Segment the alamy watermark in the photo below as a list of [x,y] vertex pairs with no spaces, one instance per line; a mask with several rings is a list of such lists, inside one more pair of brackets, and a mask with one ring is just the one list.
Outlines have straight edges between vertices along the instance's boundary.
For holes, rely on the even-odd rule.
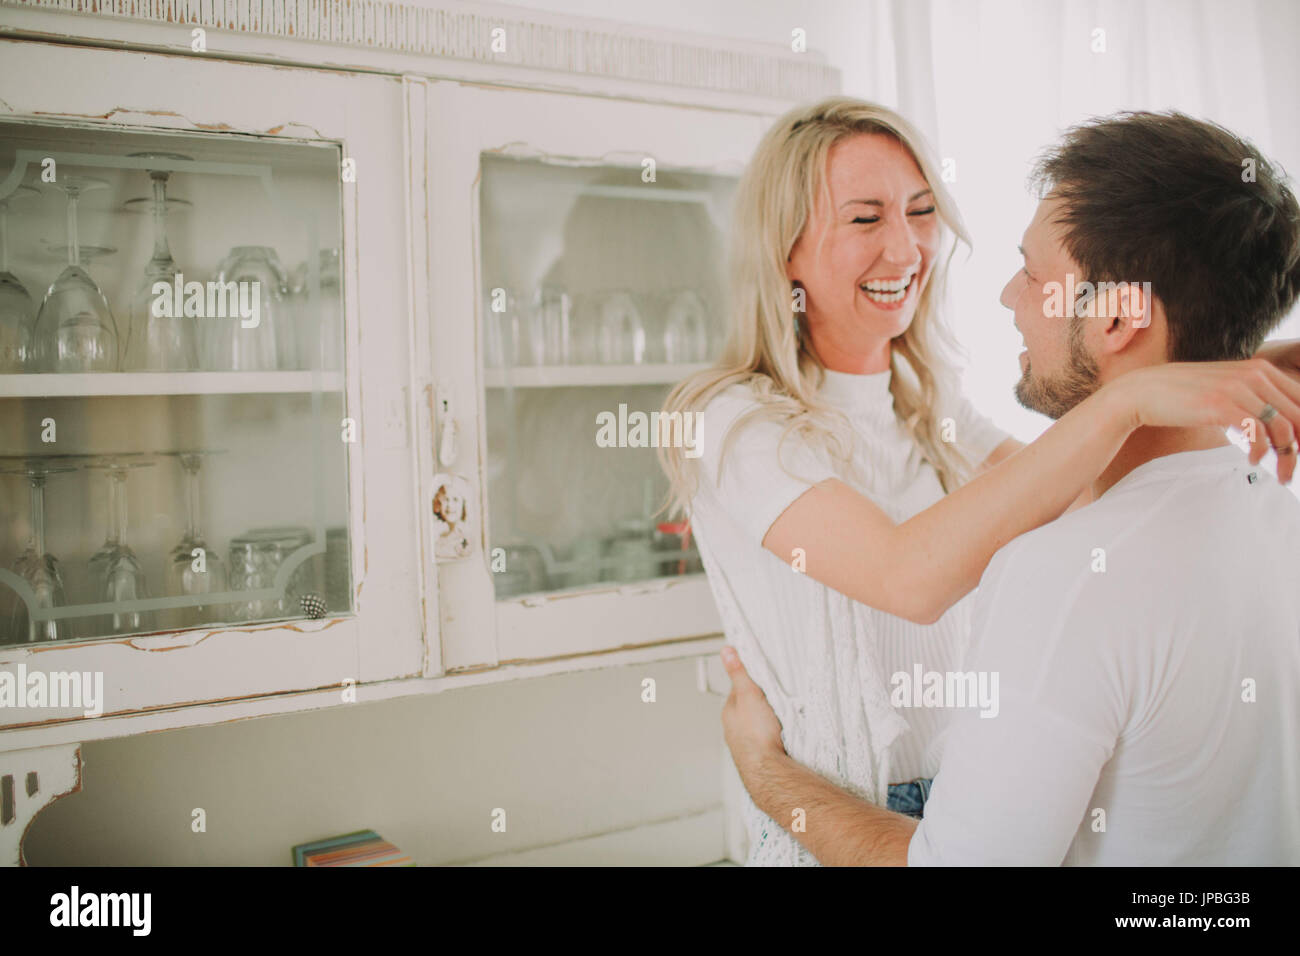
[[151,931],[151,910],[152,894],[148,892],[112,893],[82,893],[78,885],[72,885],[69,893],[57,893],[51,896],[50,925],[54,927],[122,927],[131,929],[134,936],[149,936]]
[[614,447],[682,447],[686,458],[700,458],[703,423],[702,412],[628,412],[627,404],[619,404],[617,412],[601,411],[596,416],[596,445],[603,448]]
[[895,707],[979,708],[981,718],[995,718],[999,711],[999,672],[978,671],[956,672],[922,671],[921,665],[916,663],[911,673],[900,671],[891,676],[891,705]]
[[151,289],[153,296],[151,311],[153,316],[163,318],[195,317],[200,318],[240,318],[242,328],[257,328],[260,324],[260,298],[261,284],[259,280],[222,282],[214,280],[204,283],[184,280],[182,273],[177,272],[172,282],[162,281],[155,282]]
[[[1092,282],[1087,280],[1076,282],[1073,273],[1067,273],[1065,284],[1054,281],[1045,282],[1043,287],[1048,296],[1043,305],[1045,317],[1054,318],[1071,317],[1089,317],[1099,314],[1098,309],[1104,310],[1101,314],[1133,319],[1133,326],[1141,328],[1150,326],[1151,296],[1151,283],[1147,281]],[[1139,310],[1136,302],[1142,303]]]
[[85,717],[99,717],[103,712],[103,672],[28,671],[25,664],[19,662],[14,673],[0,670],[0,709],[13,708],[81,708]]

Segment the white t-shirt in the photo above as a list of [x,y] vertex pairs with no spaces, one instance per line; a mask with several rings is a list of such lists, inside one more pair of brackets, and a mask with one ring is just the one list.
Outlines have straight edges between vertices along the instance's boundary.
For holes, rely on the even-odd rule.
[[1300,865],[1300,504],[1261,467],[1252,467],[1240,449],[1230,446],[1168,455],[1137,467],[1092,504],[1015,540],[996,554],[981,579],[966,670],[999,674],[997,717],[983,718],[973,709],[962,709],[949,727],[942,765],[909,850],[909,865]]
[[[870,498],[898,523],[938,501],[944,494],[936,474],[894,414],[888,371],[868,376],[828,372],[820,395],[847,415],[856,439],[854,474],[848,474],[794,433],[782,442],[783,424],[754,420],[739,427],[724,457],[722,450],[733,423],[757,403],[750,389],[737,385],[716,396],[704,411],[698,487],[691,505],[692,524],[727,637],[783,722],[786,750],[797,759],[866,798],[883,804],[888,783],[932,775],[938,770],[943,730],[952,713],[933,709],[891,707],[889,680],[893,672],[958,668],[969,636],[969,601],[959,602],[935,625],[919,625],[861,605],[815,581],[762,548],[762,539],[778,516],[814,484],[836,476]],[[941,398],[942,417],[951,417],[956,441],[977,464],[1007,437],[957,394]],[[749,803],[746,808],[751,863],[816,863],[796,842]]]

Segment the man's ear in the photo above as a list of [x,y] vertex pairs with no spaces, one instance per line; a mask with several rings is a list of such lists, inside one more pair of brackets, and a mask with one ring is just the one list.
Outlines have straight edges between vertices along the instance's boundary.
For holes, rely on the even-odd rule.
[[1128,319],[1134,328],[1146,328],[1150,326],[1154,301],[1152,296],[1149,282],[1135,283],[1137,282],[1124,283],[1121,289],[1121,314]]
[[1113,354],[1118,353],[1131,346],[1138,339],[1139,331],[1150,327],[1153,303],[1149,283],[1124,282],[1099,291],[1094,300],[1094,310],[1101,333],[1101,348]]

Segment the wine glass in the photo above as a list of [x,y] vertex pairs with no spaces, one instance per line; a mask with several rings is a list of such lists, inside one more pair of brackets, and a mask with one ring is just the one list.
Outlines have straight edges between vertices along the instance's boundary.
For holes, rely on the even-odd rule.
[[[158,314],[159,295],[154,292],[155,283],[164,283],[168,300],[179,270],[170,250],[166,232],[168,210],[189,206],[187,201],[167,198],[166,189],[171,173],[167,170],[152,170],[148,171],[152,186],[152,196],[129,199],[124,204],[127,209],[149,211],[152,215],[154,243],[153,252],[140,285],[132,299],[129,322],[126,331],[122,370],[186,371],[198,369],[198,345],[195,316]],[[132,157],[156,160],[191,160],[189,156],[165,153],[135,153]]]
[[[209,547],[199,527],[199,477],[204,455],[219,454],[219,451],[194,449],[164,452],[177,458],[186,478],[187,521],[185,531],[179,544],[171,551],[167,574],[169,595],[219,594],[227,589],[227,578],[225,566],[215,550]],[[206,622],[211,612],[211,607],[201,605],[178,608],[174,622],[177,627],[195,626]]]
[[[90,558],[89,565],[98,593],[98,600],[105,602],[129,602],[149,598],[146,579],[139,560],[126,542],[127,516],[126,478],[131,469],[153,466],[152,457],[140,453],[95,456],[86,464],[89,469],[106,471],[109,477],[108,528],[105,544]],[[151,622],[151,612],[133,611],[113,612],[105,623],[112,633],[130,633],[147,629]]]
[[38,364],[44,371],[65,372],[117,371],[119,358],[118,330],[108,302],[99,287],[81,265],[82,257],[78,238],[77,215],[78,200],[85,192],[109,186],[104,180],[83,176],[63,176],[54,186],[67,194],[68,265],[46,292],[36,323],[36,347]]
[[8,268],[7,219],[8,211],[17,204],[38,193],[34,187],[20,184],[14,192],[0,200],[0,373],[13,373],[27,371],[33,362],[32,343],[36,313],[36,306],[23,283]]
[[[32,537],[28,547],[15,562],[13,570],[29,584],[34,594],[34,609],[48,609],[66,605],[61,563],[46,551],[44,494],[46,482],[50,475],[74,471],[76,467],[68,460],[77,457],[54,455],[42,457],[3,456],[0,460],[0,473],[21,475],[27,478],[30,488]],[[51,641],[71,636],[68,622],[56,620],[33,621],[27,602],[14,595],[9,617],[11,635],[19,642]]]

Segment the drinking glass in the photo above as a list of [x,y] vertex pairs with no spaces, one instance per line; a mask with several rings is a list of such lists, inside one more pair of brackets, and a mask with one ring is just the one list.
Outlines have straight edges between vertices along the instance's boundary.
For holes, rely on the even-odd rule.
[[257,304],[257,315],[242,316],[240,307],[230,306],[229,292],[224,316],[207,316],[204,322],[203,351],[204,367],[215,370],[246,371],[271,371],[296,367],[296,350],[294,328],[285,304],[287,277],[274,250],[265,246],[238,246],[219,265],[217,282],[227,285],[234,282],[235,299],[239,306]]
[[546,331],[544,325],[544,317],[538,300],[534,298],[531,302],[519,303],[518,309],[520,334],[516,356],[518,364],[522,366],[541,366],[547,364],[546,347]]
[[690,289],[677,292],[669,303],[664,326],[664,360],[668,363],[698,363],[707,360],[708,340],[704,305],[696,293]]
[[[275,588],[278,571],[286,558],[313,540],[310,530],[299,526],[283,526],[253,530],[232,540],[230,548],[230,590],[260,591]],[[268,620],[298,614],[300,596],[313,588],[313,561],[309,559],[296,567],[282,592],[272,596],[258,597],[232,606],[231,616],[238,621]]]
[[[149,170],[153,196],[126,200],[126,209],[150,211],[153,224],[153,252],[140,285],[132,299],[122,366],[124,370],[185,371],[198,369],[198,343],[195,317],[185,315],[183,310],[174,315],[157,313],[178,311],[173,308],[163,309],[154,290],[155,283],[165,283],[169,291],[162,293],[170,303],[172,289],[179,270],[170,250],[166,232],[168,210],[188,206],[184,200],[167,198],[166,190],[171,173],[166,170]],[[190,160],[188,156],[160,153],[135,153],[133,157],[160,160]]]
[[78,239],[77,212],[79,197],[89,191],[109,186],[104,180],[72,175],[63,177],[53,185],[67,194],[68,265],[47,290],[37,318],[35,336],[37,363],[41,370],[55,372],[96,372],[117,370],[120,355],[118,330],[108,302],[99,287],[81,265],[83,257]]
[[567,365],[571,362],[570,332],[571,298],[563,288],[551,286],[540,289],[537,294],[534,310],[543,341],[542,356],[546,365]]
[[605,543],[600,537],[593,535],[583,535],[575,540],[570,546],[565,564],[565,574],[561,577],[563,587],[570,588],[584,585],[599,581],[601,577],[601,567],[604,559]]
[[[29,481],[32,536],[28,547],[15,562],[13,570],[30,585],[34,593],[34,605],[38,610],[66,606],[62,568],[57,559],[46,551],[44,491],[47,479],[51,475],[76,470],[70,460],[77,456],[49,456],[38,458],[4,456],[0,461],[0,473],[22,475]],[[35,642],[55,640],[72,636],[68,622],[57,620],[34,621],[31,617],[27,603],[13,594],[9,616],[10,632],[15,642]]]
[[633,518],[618,522],[616,532],[608,541],[608,560],[604,576],[607,581],[633,582],[650,579],[658,576],[659,563],[656,558],[652,534],[652,526],[642,519]]
[[14,192],[0,200],[0,373],[16,373],[30,370],[34,362],[32,342],[36,315],[36,306],[23,283],[8,269],[7,216],[10,208],[39,193],[34,187],[20,184]]
[[574,365],[589,365],[598,364],[601,360],[601,343],[600,316],[601,304],[596,296],[588,294],[578,294],[573,299],[571,314],[572,319],[571,328],[570,359]]
[[[507,368],[522,364],[521,357],[526,350],[525,343],[522,341],[517,298],[510,290],[503,290],[503,296],[499,297],[490,289],[485,298],[484,315],[485,367]],[[500,312],[493,308],[498,303],[504,307]]]
[[[131,469],[153,466],[152,458],[139,452],[117,455],[95,456],[88,461],[86,468],[106,471],[109,479],[108,517],[106,542],[89,560],[91,575],[96,587],[98,601],[119,603],[147,599],[149,595],[145,574],[138,558],[126,542],[127,518],[126,480]],[[137,611],[114,611],[103,624],[113,633],[132,633],[147,629],[152,625],[152,612]]]
[[606,364],[643,364],[646,359],[646,338],[644,325],[632,295],[624,290],[609,294],[602,303],[600,314],[600,360]]
[[[220,453],[218,451],[194,449],[164,452],[177,458],[186,479],[186,500],[187,510],[186,529],[179,543],[171,552],[167,575],[168,594],[179,596],[221,593],[225,591],[227,578],[225,565],[216,551],[209,547],[199,527],[200,473],[204,456]],[[178,627],[190,627],[208,622],[216,606],[199,605],[174,609],[173,624]]]
[[516,595],[543,591],[548,588],[548,578],[545,559],[541,550],[537,546],[518,543],[504,545],[506,570],[493,574],[494,588],[494,596],[499,599]]
[[322,370],[335,370],[343,368],[343,324],[341,288],[340,249],[320,249],[318,259],[319,267],[318,296],[313,298],[310,283],[310,271],[306,261],[295,268],[291,292],[300,364],[307,369],[315,368],[318,360]]

